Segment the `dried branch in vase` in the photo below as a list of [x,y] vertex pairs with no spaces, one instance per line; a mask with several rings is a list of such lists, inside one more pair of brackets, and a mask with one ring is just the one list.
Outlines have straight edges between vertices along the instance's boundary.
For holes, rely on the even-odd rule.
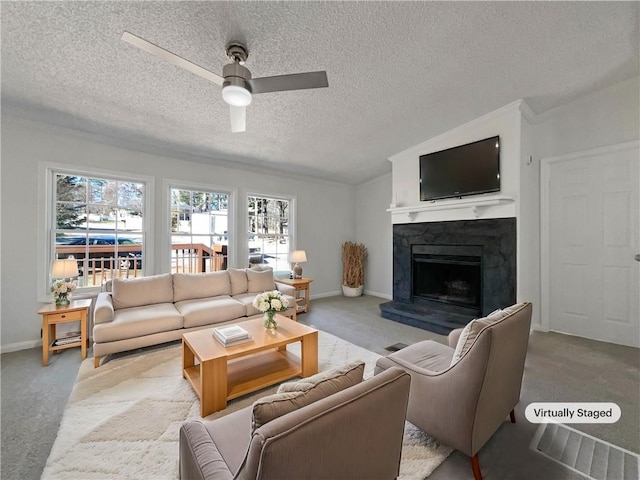
[[364,284],[364,265],[366,257],[366,249],[363,244],[360,244],[352,242],[345,242],[342,247],[342,255],[343,267],[342,284],[352,288],[356,288]]

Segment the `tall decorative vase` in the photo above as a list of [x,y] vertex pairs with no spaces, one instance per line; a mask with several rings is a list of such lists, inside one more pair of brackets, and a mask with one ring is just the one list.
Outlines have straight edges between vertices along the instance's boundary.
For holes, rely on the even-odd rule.
[[63,294],[59,294],[55,299],[55,304],[59,306],[65,306],[70,304],[70,300],[67,293]]
[[276,312],[272,310],[271,310],[264,312],[263,319],[263,323],[264,327],[268,329],[273,330],[277,328],[277,322],[275,318],[275,314]]

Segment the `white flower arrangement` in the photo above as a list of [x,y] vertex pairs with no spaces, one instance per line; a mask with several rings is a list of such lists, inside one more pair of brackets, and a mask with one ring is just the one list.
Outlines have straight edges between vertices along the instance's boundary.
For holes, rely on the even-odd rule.
[[58,280],[53,283],[51,290],[55,299],[66,296],[77,288],[77,285],[75,281],[70,281]]
[[269,312],[267,311],[278,312],[283,311],[287,309],[289,304],[287,299],[277,290],[274,290],[261,293],[256,296],[253,302],[253,306],[262,312]]

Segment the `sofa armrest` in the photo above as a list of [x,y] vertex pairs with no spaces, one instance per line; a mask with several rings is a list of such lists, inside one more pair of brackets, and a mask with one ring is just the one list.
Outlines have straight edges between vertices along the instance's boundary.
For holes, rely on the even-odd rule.
[[184,480],[232,480],[233,476],[219,450],[202,422],[198,420],[184,422],[180,429],[179,448],[179,479]]
[[93,319],[95,324],[107,323],[113,321],[114,317],[114,310],[111,293],[109,292],[102,292],[98,294],[96,299]]
[[456,348],[459,338],[463,329],[464,328],[459,328],[451,331],[448,336],[448,343],[449,347],[454,348]]
[[276,288],[277,290],[286,295],[288,295],[295,298],[296,296],[296,291],[294,287],[286,284],[278,283],[280,282],[275,282]]

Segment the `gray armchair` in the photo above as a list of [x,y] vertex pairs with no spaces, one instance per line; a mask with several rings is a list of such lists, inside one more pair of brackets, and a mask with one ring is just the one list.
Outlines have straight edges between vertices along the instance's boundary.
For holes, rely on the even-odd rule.
[[325,479],[329,480],[350,479],[392,479],[398,477],[410,380],[410,376],[400,369],[392,368],[376,376],[269,421],[249,433],[253,408],[249,407],[212,421],[189,421],[183,424],[180,431],[180,476],[181,480],[246,479]]
[[470,456],[475,479],[482,479],[477,453],[502,424],[508,415],[515,424],[514,408],[519,399],[529,335],[532,310],[532,303],[524,302],[505,309],[493,321],[491,316],[477,323],[478,332],[476,338],[462,338],[469,344],[457,362],[451,363],[462,329],[452,331],[449,336],[449,347],[433,341],[420,342],[378,360],[374,373],[378,374],[392,367],[401,367],[412,376],[407,420],[438,440]]

